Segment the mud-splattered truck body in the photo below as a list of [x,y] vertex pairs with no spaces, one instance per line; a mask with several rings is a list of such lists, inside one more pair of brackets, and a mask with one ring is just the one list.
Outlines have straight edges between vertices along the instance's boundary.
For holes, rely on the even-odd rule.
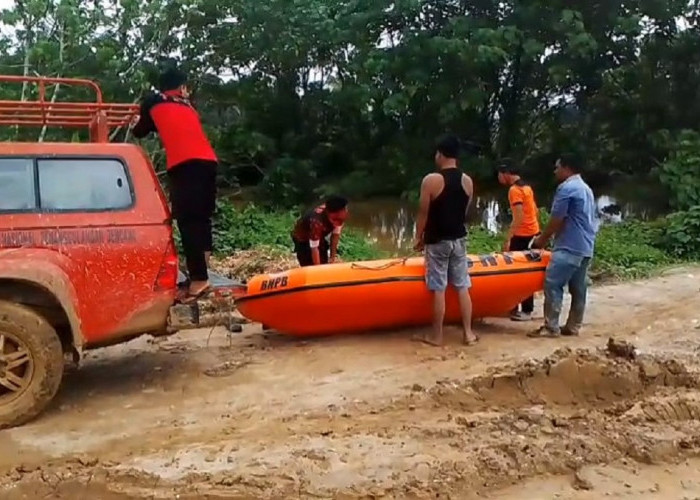
[[[149,159],[141,148],[133,144],[107,142],[107,131],[110,125],[127,124],[137,108],[125,104],[119,114],[110,109],[79,108],[84,124],[90,127],[93,143],[0,142],[0,428],[18,425],[38,415],[55,396],[61,381],[66,353],[78,359],[84,350],[120,343],[146,333],[156,335],[199,326],[196,306],[174,306],[178,279],[178,262],[169,207]],[[42,99],[32,108],[9,101],[0,101],[0,124],[57,124],[46,119],[52,105]],[[46,81],[35,79],[42,89]]]

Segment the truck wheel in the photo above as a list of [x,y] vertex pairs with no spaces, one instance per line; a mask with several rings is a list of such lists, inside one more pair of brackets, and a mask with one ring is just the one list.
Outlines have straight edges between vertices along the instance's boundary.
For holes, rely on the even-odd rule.
[[56,394],[62,379],[64,364],[61,342],[54,328],[42,317],[29,308],[22,305],[0,300],[0,429],[21,425],[35,417],[43,411]]

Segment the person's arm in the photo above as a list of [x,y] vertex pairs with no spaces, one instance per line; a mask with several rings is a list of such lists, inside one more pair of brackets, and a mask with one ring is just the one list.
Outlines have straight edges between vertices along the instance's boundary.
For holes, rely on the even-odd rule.
[[149,134],[156,131],[155,125],[150,115],[150,108],[152,107],[153,103],[151,98],[146,98],[140,107],[140,113],[137,121],[132,129],[132,133],[136,138],[140,139],[145,137]]
[[337,250],[340,237],[342,230],[342,225],[334,227],[331,237],[330,250],[330,254],[329,263],[334,263],[337,258]]
[[524,218],[523,205],[523,195],[521,190],[511,187],[508,193],[509,203],[513,215],[513,219],[508,231],[504,245],[504,251],[508,251],[510,248],[510,242],[518,228],[520,227]]
[[320,245],[320,241],[323,237],[322,225],[312,218],[310,225],[309,243],[310,247],[313,265],[320,265],[321,263],[319,247]]
[[414,247],[415,250],[421,250],[424,245],[424,233],[427,220],[430,202],[431,175],[427,175],[422,181],[420,190],[419,207],[416,223],[416,241]]
[[544,247],[552,236],[560,232],[563,227],[569,211],[570,199],[570,195],[566,192],[560,189],[555,195],[552,207],[550,220],[540,236],[534,241],[532,246],[541,248]]
[[318,245],[319,243],[318,241],[312,242],[314,241],[310,241],[311,247],[311,253],[313,265],[320,265],[320,254]]
[[510,239],[514,236],[517,229],[521,225],[524,218],[523,205],[520,203],[513,206],[512,209],[513,215],[513,219],[509,229],[508,235],[508,239]]
[[469,175],[463,174],[463,187],[465,191],[469,198],[465,211],[465,221],[466,221],[469,210],[474,199],[474,188],[473,181]]

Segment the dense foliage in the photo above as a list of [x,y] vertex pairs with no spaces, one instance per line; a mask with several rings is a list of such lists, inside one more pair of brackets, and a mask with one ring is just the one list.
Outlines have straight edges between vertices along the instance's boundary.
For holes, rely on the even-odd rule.
[[[684,0],[605,0],[600,2],[549,0],[332,0],[22,0],[0,13],[0,74],[87,77],[99,81],[107,101],[135,102],[149,89],[162,65],[175,59],[192,75],[196,102],[221,161],[221,186],[242,186],[259,204],[278,212],[253,207],[238,212],[223,202],[215,231],[222,251],[260,244],[286,245],[293,214],[282,211],[336,189],[355,198],[377,195],[412,196],[421,176],[432,167],[433,138],[447,130],[457,132],[469,146],[465,163],[478,182],[492,179],[495,159],[507,156],[524,165],[528,176],[550,184],[553,159],[563,150],[578,151],[586,161],[589,181],[614,175],[656,176],[667,191],[671,208],[678,211],[653,230],[638,223],[604,228],[599,239],[597,269],[615,274],[635,272],[676,257],[696,254],[700,233],[700,10],[697,3]],[[78,140],[86,132],[0,128],[0,140]],[[356,234],[344,236],[344,252],[354,258],[370,256],[371,250]],[[0,99],[35,99],[33,86],[2,84]],[[86,93],[63,85],[49,88],[49,100],[88,99]],[[476,229],[473,252],[497,249],[499,239]],[[164,159],[157,138],[142,141],[160,170]],[[131,140],[128,130],[113,130],[113,140]]]
[[[458,0],[268,0],[22,0],[0,14],[0,73],[86,77],[100,81],[108,100],[135,102],[148,87],[166,59],[175,58],[193,75],[197,101],[223,164],[222,184],[256,186],[259,201],[292,206],[336,187],[354,197],[405,192],[431,165],[431,146],[436,135],[451,129],[470,143],[469,166],[478,178],[490,178],[494,159],[508,155],[548,181],[553,158],[563,149],[578,149],[587,160],[590,177],[619,173],[646,174],[665,161],[683,130],[700,130],[700,32],[697,2],[648,0],[587,2],[490,0],[466,1]],[[60,136],[62,132],[7,129],[1,135],[27,139]],[[31,97],[31,88],[2,85],[1,97]],[[63,86],[48,93],[58,100],[79,96]],[[146,141],[158,164],[162,162],[157,141]],[[125,131],[115,131],[115,140],[126,139]]]

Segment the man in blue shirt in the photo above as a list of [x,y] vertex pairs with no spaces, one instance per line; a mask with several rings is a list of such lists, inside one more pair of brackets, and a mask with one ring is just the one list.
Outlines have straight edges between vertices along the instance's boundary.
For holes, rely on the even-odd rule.
[[[586,305],[587,285],[587,271],[593,254],[595,241],[599,225],[593,192],[580,176],[580,164],[573,155],[563,155],[555,164],[554,174],[559,183],[553,199],[550,222],[540,236],[533,241],[532,246],[536,248],[543,248],[553,234],[555,236],[551,259],[546,271],[544,289],[545,300],[544,305],[545,324],[529,336],[535,337],[556,337],[560,335],[577,336],[582,324]],[[560,328],[559,321],[563,299],[564,287],[567,283],[572,297],[568,319],[564,327]]]

